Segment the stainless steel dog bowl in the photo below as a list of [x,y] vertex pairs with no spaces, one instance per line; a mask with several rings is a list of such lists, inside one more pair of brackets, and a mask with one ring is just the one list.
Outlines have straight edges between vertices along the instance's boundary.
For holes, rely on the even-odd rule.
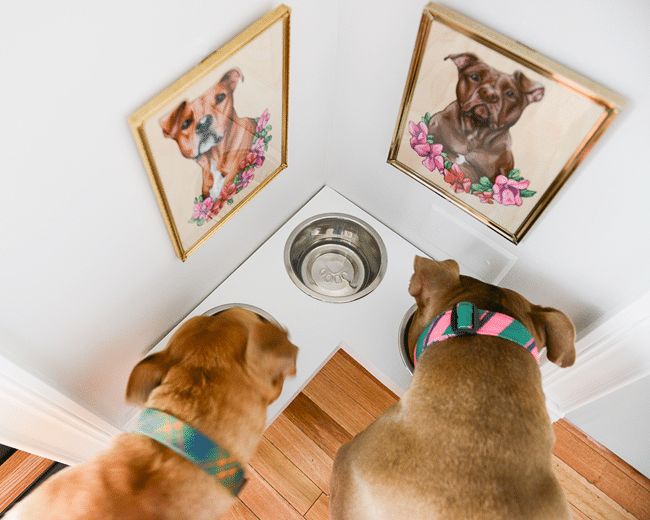
[[415,304],[409,308],[405,314],[400,325],[398,339],[399,350],[403,361],[410,373],[413,374],[415,368],[410,358],[408,343],[408,333],[414,316],[418,306]]
[[387,257],[384,243],[376,231],[366,223],[357,218],[346,214],[329,213],[315,216],[304,221],[292,232],[286,243],[284,253],[285,266],[292,281],[306,294],[322,301],[339,303],[348,302],[364,297],[376,288],[384,276],[387,265]]
[[226,310],[237,307],[246,309],[254,312],[266,320],[275,324],[278,324],[277,320],[269,313],[262,309],[258,307],[252,305],[241,303],[230,303],[217,306],[206,311],[203,315],[209,316],[213,316]]

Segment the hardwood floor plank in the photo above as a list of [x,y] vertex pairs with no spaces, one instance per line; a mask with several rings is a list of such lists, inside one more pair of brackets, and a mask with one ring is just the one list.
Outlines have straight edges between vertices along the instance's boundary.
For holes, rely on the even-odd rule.
[[[389,406],[397,402],[397,397],[387,390],[344,352],[339,351],[323,368],[265,433],[265,440],[290,461],[323,492],[303,515],[306,520],[328,520],[329,482],[334,457],[340,445],[364,428]],[[644,498],[645,482],[636,475],[627,475],[624,462],[607,460],[608,451],[599,452],[597,445],[591,447],[568,427],[556,426],[557,440],[554,468],[569,500],[573,518],[577,520],[610,520],[634,518],[631,512],[608,496],[606,491],[614,486],[632,493],[633,500],[637,501],[637,511],[642,511],[638,518],[650,518],[642,515],[647,502]],[[285,489],[289,484],[288,480],[276,486],[278,490],[262,478],[262,491],[252,489],[259,503],[259,512],[250,504],[251,510],[259,515],[261,520],[284,518],[283,514],[263,492],[290,497],[295,491]],[[268,457],[268,472],[282,472],[284,458],[278,459],[275,451],[275,457]],[[582,475],[561,458],[571,459],[586,475]],[[305,501],[300,506],[294,497],[289,500],[303,513]],[[265,516],[260,515],[265,504],[268,509]],[[584,476],[590,476],[600,489]],[[268,473],[268,480],[274,480]]]
[[314,504],[304,516],[308,520],[329,520],[329,498],[327,494],[322,494]]
[[292,422],[317,444],[327,455],[334,459],[337,451],[342,444],[351,440],[352,436],[341,426],[337,423],[308,398],[304,394],[300,393],[286,409],[284,413],[288,419]]
[[553,466],[558,479],[563,488],[568,501],[576,508],[591,520],[615,520],[622,519],[633,520],[635,517],[600,490],[588,482],[585,478],[559,458],[554,456],[553,459]]
[[339,350],[323,368],[322,372],[337,387],[337,392],[349,395],[369,413],[374,417],[379,417],[390,406],[396,403],[399,399],[365,370],[343,350]]
[[0,466],[0,512],[4,511],[11,504],[55,462],[35,455],[20,451],[16,451],[6,460]]
[[247,473],[248,480],[239,497],[244,504],[261,520],[301,520],[303,517],[279,494],[255,470],[249,466]]
[[333,459],[328,455],[311,439],[300,429],[288,419],[283,413],[269,427],[263,436],[267,439],[297,466],[301,469],[306,476],[319,487],[322,492],[329,494],[329,482],[333,464]]
[[632,514],[638,518],[650,518],[650,481],[614,454],[610,452],[569,422],[562,420],[554,424],[556,439],[554,454],[562,460]]
[[591,520],[585,514],[572,504],[569,504],[573,520]]
[[258,518],[241,500],[237,499],[237,500],[228,513],[220,518],[220,520],[259,520]]
[[375,417],[365,410],[350,394],[338,391],[334,391],[336,384],[330,380],[329,376],[321,372],[314,377],[302,391],[308,397],[319,407],[353,436],[362,431],[374,421]]
[[263,438],[250,464],[259,474],[263,478],[286,500],[301,514],[305,514],[322,493],[321,489],[306,476],[300,469],[266,438]]
[[650,480],[627,463],[615,454],[610,451],[567,420],[562,419],[555,424],[590,446],[595,451],[610,463],[616,466],[630,478],[636,481],[646,489],[650,489]]

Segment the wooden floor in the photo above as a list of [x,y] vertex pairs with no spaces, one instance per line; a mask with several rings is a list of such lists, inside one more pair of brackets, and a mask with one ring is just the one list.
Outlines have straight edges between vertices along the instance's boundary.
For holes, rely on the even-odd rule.
[[[339,351],[310,382],[266,432],[257,453],[247,472],[248,481],[235,507],[223,518],[229,520],[328,520],[329,480],[334,457],[339,447],[367,426],[398,398],[379,383],[346,353]],[[650,483],[645,477],[569,423],[560,421],[554,425],[557,440],[554,452],[554,466],[571,506],[575,520],[650,519]],[[46,459],[0,446],[0,514],[44,480],[64,466]]]
[[[266,432],[257,454],[248,469],[248,481],[235,507],[223,518],[229,520],[328,520],[329,479],[333,461],[338,448],[367,426],[398,398],[378,382],[346,353],[339,351],[323,368]],[[557,440],[554,459],[555,469],[570,502],[574,517],[581,520],[650,519],[650,490],[648,480],[604,449],[598,451],[598,445],[570,424],[562,421],[555,425]]]
[[0,516],[14,504],[25,496],[40,483],[65,467],[63,464],[28,453],[5,446],[0,445]]

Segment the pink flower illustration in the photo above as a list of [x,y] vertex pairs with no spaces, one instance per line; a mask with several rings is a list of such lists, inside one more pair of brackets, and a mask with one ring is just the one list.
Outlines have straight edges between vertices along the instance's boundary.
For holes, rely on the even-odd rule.
[[482,203],[493,204],[493,193],[491,192],[478,192],[476,193]]
[[255,168],[262,166],[264,162],[265,157],[252,152],[250,152],[246,155],[245,159],[241,162],[240,167],[242,169],[252,166]]
[[464,174],[455,162],[452,166],[451,170],[445,170],[444,175],[444,181],[451,185],[454,190],[454,192],[458,193],[462,192],[469,193],[471,185],[471,180],[465,177]]
[[241,174],[241,184],[247,185],[248,184],[252,181],[255,176],[255,174],[250,170],[246,170],[245,172]]
[[194,206],[193,214],[192,215],[192,219],[197,220],[206,220],[208,217],[213,206],[213,201],[211,197],[207,197],[201,202],[197,202]]
[[521,190],[527,189],[529,185],[529,181],[527,180],[517,181],[513,179],[510,179],[503,175],[498,175],[496,178],[493,186],[494,200],[503,205],[511,205],[522,206],[522,198],[520,194]]
[[[410,120],[409,125],[409,131],[411,135],[410,142],[411,147],[421,156],[424,156],[428,154],[429,147],[427,141],[428,129],[424,122],[420,122],[417,124]],[[421,149],[424,153],[420,153]]]
[[240,179],[236,186],[239,190],[244,188],[253,180],[254,176],[252,169],[248,169],[240,174]]
[[424,122],[415,123],[411,120],[409,123],[409,131],[411,135],[410,142],[411,147],[420,157],[424,157],[422,164],[430,171],[438,170],[440,172],[444,172],[444,158],[440,155],[443,149],[442,144],[432,144],[428,142],[428,128]]
[[243,169],[252,166],[256,168],[262,166],[264,162],[265,158],[264,153],[264,140],[260,137],[253,145],[250,150],[240,164],[240,168]]
[[270,119],[270,114],[267,109],[265,109],[258,119],[256,127],[256,132],[258,133],[264,130]]
[[428,170],[433,172],[436,168],[439,172],[444,172],[444,158],[439,154],[443,151],[443,146],[439,144],[428,144],[429,149],[428,153],[422,163]]
[[258,138],[256,142],[252,145],[251,151],[259,156],[263,157],[265,152],[265,146],[264,139],[262,138]]

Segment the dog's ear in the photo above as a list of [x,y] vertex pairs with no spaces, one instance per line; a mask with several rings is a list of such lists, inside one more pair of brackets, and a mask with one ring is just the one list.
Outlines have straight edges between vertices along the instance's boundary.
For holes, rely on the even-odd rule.
[[231,89],[229,90],[234,90],[239,82],[240,81],[244,82],[244,76],[239,68],[233,68],[224,74],[219,83],[224,83]]
[[271,402],[280,395],[285,377],[296,374],[296,361],[298,348],[289,341],[287,332],[271,322],[261,322],[250,329],[246,349],[246,364],[253,375],[261,384],[263,390]]
[[142,406],[145,404],[150,394],[155,388],[161,384],[171,365],[167,353],[164,351],[146,357],[135,366],[130,375],[126,392],[126,398],[128,402]]
[[457,67],[459,71],[461,71],[472,64],[480,60],[477,56],[471,53],[461,53],[457,54],[448,55],[444,60],[451,59]]
[[164,137],[170,137],[172,134],[188,102],[184,101],[179,104],[177,108],[171,112],[164,118],[160,122]]
[[422,257],[416,256],[414,260],[414,272],[411,278],[409,286],[409,294],[415,298],[419,308],[422,309],[432,304],[432,300],[443,291],[447,290],[449,287],[458,283],[460,274],[458,263],[454,260],[450,259],[442,261],[437,261]]
[[547,349],[547,358],[552,362],[562,367],[572,366],[576,359],[575,340],[576,335],[575,328],[570,318],[560,311],[552,308],[542,307],[534,305],[531,312],[531,316],[541,340],[544,342]]
[[528,104],[541,101],[543,99],[545,91],[544,87],[541,83],[528,79],[521,71],[517,70],[512,75],[520,90],[524,95]]

